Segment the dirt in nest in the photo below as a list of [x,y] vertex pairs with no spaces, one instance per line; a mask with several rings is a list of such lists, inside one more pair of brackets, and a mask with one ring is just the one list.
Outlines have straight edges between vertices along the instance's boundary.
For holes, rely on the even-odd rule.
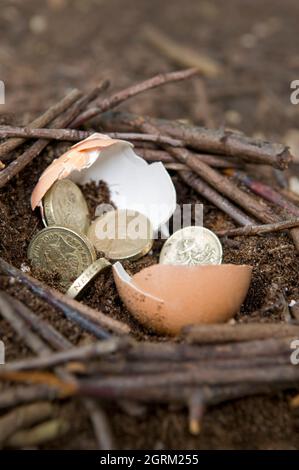
[[[183,4],[178,0],[163,4],[158,0],[127,0],[125,8],[122,0],[31,1],[23,2],[4,0],[1,9],[0,25],[1,35],[1,79],[6,83],[6,104],[0,117],[0,123],[27,123],[63,95],[72,87],[89,88],[101,78],[110,77],[116,90],[159,72],[173,70],[176,66],[147,44],[142,34],[146,23],[150,23],[183,44],[205,53],[221,63],[225,72],[221,78],[205,80],[214,122],[252,134],[281,140],[288,129],[297,126],[299,108],[289,103],[289,82],[298,78],[297,21],[299,6],[295,0],[286,0],[282,8],[280,0],[229,0],[225,2],[188,0]],[[131,416],[121,408],[109,405],[108,411],[119,448],[164,449],[299,449],[299,416],[288,408],[288,392],[266,397],[252,397],[217,406],[207,411],[200,436],[194,438],[188,433],[186,409],[177,407],[157,406],[140,407],[138,416]],[[291,240],[285,232],[259,237],[241,237],[223,241],[224,262],[253,265],[253,277],[250,290],[236,321],[243,322],[285,321],[285,304],[299,297],[298,274],[299,260]],[[59,143],[47,147],[46,151],[0,192],[0,256],[23,270],[30,268],[26,253],[30,239],[43,225],[38,211],[32,212],[30,206],[30,194],[40,174],[53,159],[67,149],[69,144]],[[199,99],[194,81],[154,90],[123,105],[124,109],[142,114],[175,119],[182,118],[201,124]],[[110,271],[99,276],[85,292],[81,301],[129,324],[136,339],[164,340],[139,325],[121,304]],[[21,300],[60,331],[74,344],[84,344],[94,339],[11,279],[0,275],[0,287]],[[70,424],[70,430],[65,437],[47,444],[44,448],[80,449],[96,447],[86,411],[80,402],[67,400],[57,405],[56,414],[65,418]],[[214,230],[234,226],[230,219],[180,181],[176,173],[171,173],[177,192],[179,203],[204,203],[204,226]],[[0,337],[5,343],[7,360],[30,356],[30,352],[4,320],[0,317]],[[109,201],[109,195],[103,183],[99,188],[93,185],[83,188],[92,214],[99,203]],[[127,270],[132,274],[157,261],[162,242],[156,240],[152,253],[138,261],[124,263]],[[55,287],[59,287],[59,278],[30,270],[34,275]],[[274,182],[272,172],[266,181]]]

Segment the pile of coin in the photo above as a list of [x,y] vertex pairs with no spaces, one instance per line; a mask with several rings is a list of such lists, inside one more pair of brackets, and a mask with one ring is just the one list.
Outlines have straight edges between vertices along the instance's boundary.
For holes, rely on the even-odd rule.
[[[47,272],[59,274],[61,287],[73,298],[78,297],[93,278],[112,264],[107,260],[122,260],[126,259],[135,260],[147,254],[152,249],[154,234],[150,220],[144,215],[137,211],[124,209],[114,210],[104,213],[91,222],[88,206],[80,188],[73,182],[67,179],[63,179],[55,182],[43,198],[42,216],[46,228],[37,233],[31,241],[28,250],[28,256],[33,266]],[[159,262],[165,264],[197,265],[202,264],[222,264],[222,246],[216,235],[206,228],[197,226],[189,226],[177,231],[166,241],[161,251]],[[101,257],[97,259],[99,252]]]
[[[94,277],[111,264],[106,258],[112,260],[137,259],[149,252],[153,243],[153,230],[150,221],[143,215],[137,211],[115,210],[105,213],[91,223],[87,203],[79,187],[69,179],[63,179],[55,182],[46,194],[42,202],[43,221],[46,228],[37,233],[31,241],[28,250],[28,257],[34,267],[50,273],[58,273],[60,277],[60,285],[72,297],[77,297]],[[97,260],[97,253],[103,253],[105,257]]]

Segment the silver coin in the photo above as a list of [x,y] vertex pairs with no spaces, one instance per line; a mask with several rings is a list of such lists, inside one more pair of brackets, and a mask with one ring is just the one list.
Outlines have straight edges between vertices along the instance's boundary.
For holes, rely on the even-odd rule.
[[221,264],[222,260],[222,246],[217,236],[211,230],[198,226],[189,226],[175,232],[164,244],[160,254],[159,262],[162,264],[189,265],[201,265],[212,264],[214,265]]

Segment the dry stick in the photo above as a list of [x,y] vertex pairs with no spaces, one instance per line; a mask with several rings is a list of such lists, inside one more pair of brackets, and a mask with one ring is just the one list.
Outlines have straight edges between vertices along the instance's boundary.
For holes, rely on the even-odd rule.
[[290,386],[298,386],[299,380],[299,369],[290,364],[282,366],[269,366],[265,368],[260,367],[227,369],[199,367],[180,372],[157,374],[105,377],[98,379],[78,380],[78,393],[95,397],[118,398],[120,397],[127,398],[130,392],[142,394],[147,388],[156,387],[183,386],[188,385],[192,386],[213,385],[221,385],[245,383],[249,384],[277,384],[286,383]]
[[[15,176],[21,172],[26,166],[44,150],[50,141],[45,139],[41,139],[37,141],[5,169],[0,174],[0,189],[4,186]],[[54,128],[59,128],[67,126],[80,114],[82,110],[86,108],[87,104],[96,97],[101,89],[101,87],[97,87],[81,98],[78,98],[83,94],[77,91],[72,98],[72,106],[55,120],[51,125]]]
[[92,358],[96,358],[111,354],[121,350],[128,346],[128,342],[123,339],[117,337],[81,347],[74,347],[65,351],[57,352],[34,358],[11,362],[1,367],[1,373],[9,371],[35,370],[53,367],[62,364],[73,361],[83,360],[88,360]]
[[216,231],[216,234],[221,237],[226,236],[230,237],[243,236],[252,236],[259,235],[281,231],[299,226],[299,217],[293,218],[285,221],[277,222],[272,224],[254,225],[249,225],[239,228],[228,229],[220,230]]
[[64,435],[69,431],[70,427],[68,422],[62,419],[54,419],[43,423],[28,430],[20,431],[15,434],[8,440],[7,445],[9,447],[15,448],[19,448],[34,447],[58,438]]
[[26,274],[11,265],[1,258],[0,259],[0,270],[7,275],[11,276],[24,285],[36,295],[47,302],[47,303],[63,312],[66,317],[72,321],[79,324],[84,329],[99,338],[106,338],[110,335],[106,330],[110,330],[117,334],[128,334],[130,331],[130,327],[123,323],[108,317],[98,310],[95,310],[77,301],[72,299]]
[[72,127],[78,127],[84,123],[97,115],[113,108],[130,98],[150,89],[152,89],[165,84],[173,82],[180,81],[190,78],[198,74],[198,70],[194,68],[157,75],[149,79],[122,90],[107,98],[101,101],[98,100],[97,105],[87,110],[83,113],[72,123]]
[[[161,150],[143,148],[139,148],[136,143],[136,147],[135,149],[136,153],[147,161],[151,162],[156,161],[161,161],[164,163],[171,164],[177,162],[167,151]],[[222,157],[213,155],[206,154],[202,154],[196,153],[196,157],[213,167],[218,168],[232,168],[236,167],[236,162]]]
[[[244,208],[251,214],[264,222],[272,222],[277,221],[277,216],[264,204],[256,200],[233,184],[226,178],[203,162],[198,159],[196,155],[184,149],[178,148],[173,148],[163,145],[166,150],[180,162],[185,164],[199,175],[203,179],[217,190],[225,195],[242,207]],[[145,121],[140,120],[140,124],[139,126],[142,130],[156,133],[160,130]],[[248,220],[246,215],[244,221],[244,214],[238,212],[237,216],[242,218],[243,222],[241,223],[246,225],[253,222],[252,219]],[[191,175],[186,176],[190,179]]]
[[223,325],[199,325],[187,327],[183,330],[182,335],[185,340],[192,343],[205,344],[209,344],[246,341],[257,340],[261,340],[269,338],[280,338],[295,335],[293,336],[299,335],[299,326],[291,325],[284,323],[283,324],[275,323],[264,324],[258,323],[251,323],[247,324],[239,324],[231,325],[227,324]]
[[201,388],[191,393],[188,401],[189,415],[189,432],[194,435],[199,435],[201,430],[201,423],[205,410],[205,402]]
[[47,355],[49,351],[42,340],[34,333],[29,329],[27,328],[23,319],[17,316],[14,308],[11,304],[8,297],[2,292],[0,292],[0,313],[12,327],[17,333],[25,342],[29,346],[31,350],[37,354],[42,356]]
[[[61,350],[65,350],[73,348],[72,343],[68,341],[65,337],[49,324],[41,319],[26,306],[18,300],[12,297],[7,295],[8,298],[23,319],[28,324],[40,334],[44,340],[48,341],[51,347]],[[107,418],[105,420],[105,412],[91,399],[85,398],[83,403],[89,414],[94,428],[96,438],[100,450],[107,449],[112,449],[114,445],[112,435]],[[59,368],[55,368],[58,375],[65,379],[72,379],[72,376],[66,371]],[[45,345],[44,349],[48,355],[53,352]],[[22,333],[23,337],[27,328],[23,327]]]
[[91,419],[95,433],[97,437],[97,441],[99,446],[99,450],[113,450],[116,448],[110,424],[107,415],[102,408],[98,406],[97,402],[91,399],[86,399],[85,403]]
[[217,190],[242,207],[248,212],[259,220],[266,223],[270,223],[278,221],[278,217],[267,205],[248,194],[242,190],[235,184],[200,160],[194,156],[179,149],[173,149],[169,147],[166,149],[179,161],[186,164],[191,169],[209,184]]
[[[198,386],[190,385],[182,385],[179,387],[175,385],[159,387],[151,387],[134,390],[129,388],[121,390],[116,390],[115,397],[112,393],[110,398],[104,389],[85,385],[81,389],[82,394],[92,395],[103,399],[110,400],[115,398],[119,399],[134,400],[137,404],[144,403],[164,403],[175,402],[189,405],[190,396],[198,390]],[[273,394],[274,392],[290,388],[288,382],[282,382],[273,384],[236,383],[232,385],[216,385],[210,386],[204,385],[200,386],[203,398],[203,404],[207,405],[213,405],[243,397],[261,394]]]
[[47,385],[33,385],[29,386],[19,386],[11,388],[11,387],[5,390],[1,390],[0,399],[0,410],[12,407],[19,405],[38,401],[43,400],[47,400],[52,401],[56,399],[63,398],[60,393],[59,390],[54,387]]
[[135,114],[119,112],[110,112],[100,117],[99,122],[104,128],[118,125],[127,126],[131,129],[138,129],[147,124],[158,130],[161,134],[170,136],[176,139],[183,140],[187,146],[200,151],[208,153],[223,154],[237,158],[248,163],[257,163],[270,165],[282,170],[286,168],[292,159],[291,155],[287,147],[281,144],[268,142],[247,137],[243,134],[224,130],[225,129],[207,129],[203,127],[193,126],[174,121],[147,117],[141,117]]
[[133,348],[128,350],[126,357],[131,360],[138,361],[169,361],[174,362],[178,361],[223,359],[244,358],[254,358],[258,356],[263,357],[280,356],[290,353],[290,343],[297,336],[295,332],[288,337],[274,338],[268,338],[261,340],[251,340],[221,345],[222,344],[210,346],[208,345],[198,346],[181,343],[177,344],[169,343],[137,343]]
[[241,225],[250,226],[255,225],[255,220],[251,218],[227,199],[225,198],[198,177],[190,170],[182,170],[184,171],[179,171],[179,175],[186,184],[187,184],[202,196],[213,204],[225,213],[229,215],[234,221]]
[[[51,122],[58,116],[62,114],[65,110],[69,108],[72,103],[78,99],[79,94],[78,90],[74,90],[56,104],[50,107],[46,112],[36,119],[29,124],[29,128],[41,127],[45,127]],[[13,138],[0,144],[0,158],[2,158],[25,142],[25,139],[21,138]]]
[[127,376],[143,374],[159,374],[189,370],[203,366],[207,368],[224,369],[228,370],[239,368],[244,368],[261,367],[265,368],[269,366],[289,365],[290,361],[290,351],[283,354],[267,357],[237,358],[214,358],[196,359],[185,361],[172,362],[168,360],[164,361],[131,361],[133,360],[115,362],[108,359],[99,361],[94,361],[90,363],[70,363],[66,369],[70,372],[79,376],[102,376],[106,375],[110,376],[118,375]]
[[[0,126],[0,138],[5,138],[11,136],[21,136],[25,139],[37,138],[67,141],[72,141],[76,142],[84,139],[94,134],[94,131],[84,131],[72,129],[58,129],[18,127]],[[112,132],[107,134],[110,138],[129,140],[136,140],[144,142],[163,143],[178,147],[183,145],[183,141],[166,136],[146,134],[130,133]]]
[[256,180],[245,173],[238,170],[230,169],[225,171],[225,174],[236,177],[240,181],[245,185],[250,188],[250,190],[258,195],[284,209],[289,213],[297,217],[299,216],[299,207],[289,201],[277,191],[270,186],[262,182]]
[[[54,116],[53,109],[55,112],[55,106],[59,107],[59,102],[58,105],[55,105],[38,118],[30,123],[27,128],[45,127],[49,124],[58,116],[65,110],[63,109],[59,112],[59,108],[56,114]],[[3,160],[8,160],[12,156],[6,155],[25,142],[24,136],[20,135],[21,138],[10,139],[2,144],[0,144],[0,154]],[[93,93],[90,97],[90,99],[87,104],[98,96],[99,93],[107,89],[109,85],[109,80],[103,80],[98,86],[94,88]]]
[[[209,184],[242,207],[248,212],[262,222],[267,223],[272,223],[280,221],[280,216],[273,212],[271,208],[265,203],[256,199],[242,190],[236,185],[207,165],[192,156],[188,155],[185,157],[183,152],[178,151],[178,149],[169,149],[168,151],[180,161],[185,163]],[[297,250],[299,250],[299,234],[298,229],[292,229],[291,232]]]
[[200,73],[208,77],[216,77],[221,73],[222,69],[221,65],[217,62],[209,57],[199,53],[196,51],[177,43],[163,33],[152,26],[146,25],[144,31],[144,35],[149,43],[165,56],[176,63],[181,66],[196,67]]
[[42,319],[31,310],[24,304],[18,300],[10,296],[7,296],[10,302],[21,317],[24,321],[46,341],[50,344],[53,349],[60,350],[64,350],[73,347],[73,344],[68,340],[51,325]]
[[0,446],[13,434],[20,429],[28,427],[50,417],[52,414],[54,409],[52,404],[48,402],[41,402],[17,408],[1,417],[0,420]]

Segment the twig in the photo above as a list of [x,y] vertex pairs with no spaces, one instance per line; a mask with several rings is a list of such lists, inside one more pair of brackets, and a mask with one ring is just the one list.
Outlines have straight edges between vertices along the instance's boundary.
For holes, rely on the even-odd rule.
[[107,338],[109,334],[106,329],[110,330],[118,334],[126,334],[130,332],[130,328],[126,325],[105,315],[101,312],[93,309],[68,297],[61,293],[47,286],[41,282],[24,273],[11,265],[1,258],[0,259],[0,270],[7,275],[11,276],[24,285],[30,290],[49,304],[63,312],[66,317],[72,321],[79,324],[84,329],[95,335],[98,338]]
[[53,405],[48,402],[41,402],[17,408],[1,417],[0,420],[0,446],[13,434],[22,428],[29,427],[51,416],[53,412]]
[[187,184],[202,196],[206,199],[211,202],[217,207],[225,213],[229,215],[234,221],[241,225],[250,225],[255,224],[255,221],[224,197],[212,188],[193,173],[189,170],[179,171],[179,175],[186,184]]
[[18,300],[8,295],[9,301],[15,309],[25,322],[56,350],[64,350],[73,347],[73,344],[68,340],[60,333],[50,324],[42,319],[31,310],[24,304]]
[[[196,155],[180,148],[172,148],[169,146],[163,145],[164,148],[174,157],[180,162],[185,164],[204,180],[218,191],[222,193],[229,198],[245,209],[247,212],[263,222],[274,222],[279,220],[278,216],[265,204],[257,200],[240,189],[225,177],[196,157]],[[145,120],[141,118],[139,120],[139,128],[144,131],[158,133],[159,129]]]
[[132,129],[139,130],[142,126],[147,124],[152,126],[157,129],[161,134],[170,136],[176,139],[183,140],[186,146],[202,152],[220,154],[235,157],[248,163],[255,163],[271,165],[279,169],[285,169],[292,160],[291,155],[287,147],[281,144],[258,140],[248,137],[241,133],[236,133],[222,129],[207,129],[203,127],[189,125],[176,121],[146,117],[142,117],[135,114],[120,112],[110,112],[100,117],[99,122],[105,129],[107,125],[121,126]]
[[208,77],[217,77],[221,72],[222,68],[219,63],[207,56],[201,54],[185,46],[180,45],[152,26],[146,25],[144,30],[144,34],[148,42],[172,61],[181,66],[193,67],[197,68],[200,73]]
[[[167,151],[161,150],[152,149],[144,148],[140,148],[136,146],[135,150],[138,155],[142,156],[145,160],[150,162],[155,161],[161,161],[164,163],[169,163],[171,164],[177,162]],[[232,168],[236,167],[236,162],[233,161],[227,158],[208,154],[196,153],[197,158],[198,158],[211,166],[215,168]]]
[[[21,155],[0,173],[0,188],[6,185],[12,178],[18,174],[35,158],[45,149],[50,141],[45,139],[39,139]],[[51,125],[54,128],[61,128],[70,125],[72,121],[76,118],[87,105],[91,101],[99,94],[99,87],[97,87],[81,98],[82,93],[78,91],[74,92],[70,100],[70,104],[73,104],[66,111],[55,119]]]
[[192,392],[188,401],[189,415],[189,432],[194,435],[200,434],[201,428],[201,424],[203,416],[205,410],[205,406],[202,390],[198,389]]
[[56,399],[63,398],[58,388],[44,384],[40,385],[36,385],[11,387],[5,390],[1,390],[0,399],[0,409],[4,409],[41,400],[47,400],[52,401]]
[[25,323],[23,319],[17,316],[13,307],[5,296],[5,294],[1,292],[0,295],[0,313],[10,324],[20,337],[24,339],[25,343],[29,346],[32,351],[39,355],[43,356],[47,354],[48,350],[41,339],[29,329],[27,328]]
[[[26,139],[36,138],[67,141],[72,141],[76,142],[84,139],[92,135],[95,131],[85,131],[73,129],[59,129],[37,128],[22,127],[0,126],[0,138],[12,137],[17,136]],[[178,147],[183,145],[182,141],[165,136],[146,134],[130,133],[112,132],[107,134],[108,136],[115,139],[134,140],[145,142],[162,143]]]
[[181,343],[177,344],[169,343],[138,343],[132,348],[127,351],[127,358],[132,360],[157,361],[169,361],[174,362],[178,361],[195,360],[229,359],[236,358],[268,357],[276,355],[289,354],[290,350],[290,343],[294,337],[291,333],[289,337],[275,338],[268,338],[261,340],[255,340],[226,344],[224,349],[222,345],[207,345],[197,346]]
[[193,119],[195,123],[200,122],[198,123],[203,123],[204,126],[211,128],[215,127],[215,123],[213,117],[209,97],[207,92],[207,88],[205,83],[202,79],[198,78],[193,81],[193,85],[195,98],[194,102],[193,111]]
[[202,325],[186,327],[182,333],[182,335],[186,341],[193,343],[205,344],[226,343],[256,340],[261,340],[269,338],[281,338],[294,335],[294,337],[299,334],[299,326],[286,324],[272,323],[267,324],[255,323],[250,323],[248,324],[239,324],[231,325],[227,324],[223,325]]
[[101,101],[98,100],[95,107],[90,108],[83,113],[72,123],[72,127],[78,127],[95,116],[108,110],[112,109],[130,98],[150,89],[169,83],[184,80],[192,77],[198,73],[198,69],[190,68],[192,69],[181,70],[181,71],[159,74],[151,78],[120,91]]
[[[56,104],[52,106],[44,113],[39,117],[31,122],[27,128],[44,127],[46,126],[65,111],[78,97],[78,90],[74,90]],[[25,139],[21,138],[14,138],[6,141],[0,144],[0,158],[2,158],[25,142]]]
[[128,346],[128,342],[121,338],[116,337],[103,341],[80,347],[74,347],[71,349],[42,356],[36,358],[26,359],[18,361],[9,362],[1,367],[1,373],[4,373],[12,371],[37,370],[52,367],[72,361],[85,360],[108,355],[121,350]]
[[290,364],[282,366],[253,367],[247,368],[235,368],[227,370],[222,368],[206,368],[205,365],[181,372],[158,374],[107,377],[96,379],[79,380],[78,385],[79,389],[77,393],[89,396],[110,399],[129,397],[131,392],[136,399],[138,392],[141,398],[142,394],[151,388],[157,387],[184,386],[223,385],[244,383],[251,384],[279,384],[283,383],[295,386],[298,385],[299,375],[299,369]]
[[34,427],[28,430],[20,431],[15,434],[9,439],[7,443],[8,447],[17,448],[23,448],[37,446],[50,441],[58,438],[64,435],[69,431],[70,427],[69,423],[65,420],[61,419],[54,419],[56,420],[51,420]]
[[110,424],[107,415],[104,410],[100,407],[98,405],[95,401],[90,399],[86,399],[85,404],[90,416],[97,439],[98,449],[101,450],[114,450],[115,448],[114,438],[112,433]]
[[253,192],[256,194],[286,210],[289,213],[299,218],[299,207],[289,201],[277,191],[270,186],[249,176],[245,173],[241,171],[232,169],[229,169],[224,171],[228,176],[232,176],[236,178],[249,188]]
[[243,236],[252,236],[266,234],[284,230],[292,228],[299,226],[299,217],[291,219],[285,221],[277,222],[272,224],[256,225],[249,225],[239,228],[228,229],[220,230],[216,231],[217,235],[222,237],[226,236],[230,237]]
[[[14,307],[26,322],[34,329],[40,333],[43,338],[54,348],[64,351],[72,348],[74,346],[68,340],[51,325],[41,319],[27,307],[19,301],[9,296],[7,296]],[[110,443],[112,449],[112,433],[109,427],[108,419],[105,420],[105,412],[91,399],[83,399],[83,404],[89,413],[99,448],[103,445]],[[55,370],[62,379],[69,380],[74,380],[67,370],[56,367]],[[47,355],[53,353],[45,344],[43,349]],[[24,330],[26,333],[27,329],[24,325],[23,330],[23,338],[24,336]]]
[[189,153],[185,153],[179,149],[171,149],[168,146],[167,150],[182,163],[184,163],[198,175],[215,189],[223,194],[243,208],[251,215],[255,217],[259,220],[266,223],[275,222],[279,220],[279,217],[264,203],[258,200],[239,188],[238,186],[223,176],[215,170]]

